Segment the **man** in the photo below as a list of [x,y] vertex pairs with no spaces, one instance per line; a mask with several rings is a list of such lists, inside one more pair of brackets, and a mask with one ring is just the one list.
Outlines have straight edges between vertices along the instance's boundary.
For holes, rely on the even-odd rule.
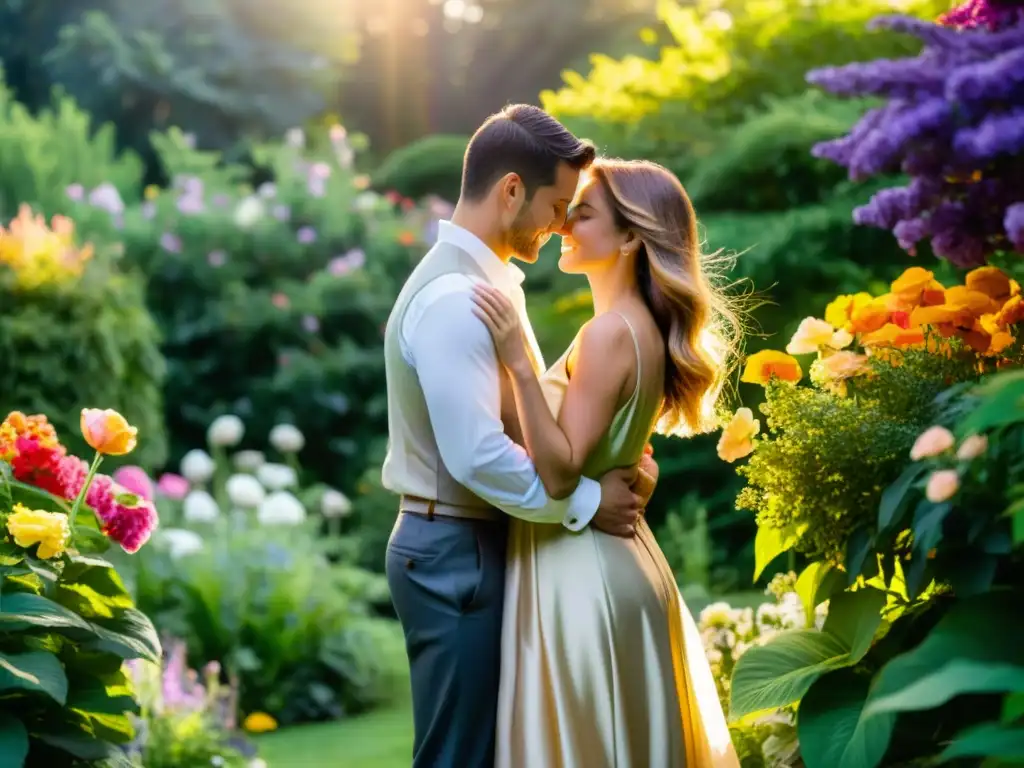
[[504,585],[507,515],[578,531],[590,524],[611,535],[630,536],[654,485],[651,476],[637,487],[637,468],[614,471],[599,481],[583,478],[569,498],[550,499],[522,443],[510,380],[498,364],[490,333],[473,312],[472,285],[479,280],[499,288],[516,304],[540,371],[540,353],[526,315],[521,271],[509,262],[514,258],[533,264],[546,240],[563,226],[581,173],[594,159],[595,151],[540,108],[515,104],[490,117],[473,136],[465,154],[461,195],[450,221],[440,221],[437,242],[408,279],[389,318],[385,336],[390,447],[383,468],[383,485],[401,496],[400,512],[388,546],[386,568],[394,605],[404,629],[411,668],[415,731],[413,768],[491,768],[493,756]]

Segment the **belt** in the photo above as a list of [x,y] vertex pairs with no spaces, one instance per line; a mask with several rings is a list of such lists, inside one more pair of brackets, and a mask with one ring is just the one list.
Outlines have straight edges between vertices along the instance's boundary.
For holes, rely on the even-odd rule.
[[486,520],[498,520],[502,513],[494,507],[472,507],[460,505],[454,505],[418,497],[403,495],[400,502],[400,512],[423,516],[432,520],[435,516],[452,518]]

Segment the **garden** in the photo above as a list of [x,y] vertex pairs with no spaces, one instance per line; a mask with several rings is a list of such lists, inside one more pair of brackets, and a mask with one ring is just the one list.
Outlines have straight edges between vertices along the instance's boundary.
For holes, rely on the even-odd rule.
[[[387,439],[382,329],[401,285],[453,208],[467,136],[485,115],[514,100],[538,102],[607,155],[657,160],[680,176],[700,217],[708,252],[727,256],[726,283],[750,305],[746,343],[716,432],[690,439],[654,438],[661,478],[647,514],[698,625],[743,768],[850,768],[1024,765],[1024,541],[1024,2],[1005,0],[936,1],[708,0],[611,3],[567,0],[556,25],[539,2],[443,3],[408,0],[402,20],[350,3],[331,15],[312,0],[292,9],[264,0],[256,14],[229,0],[210,2],[203,23],[180,2],[156,11],[109,0],[44,18],[23,3],[0,4],[0,720],[2,765],[191,768],[196,766],[397,768],[410,762],[412,731],[404,642],[383,573],[396,501],[379,480]],[[591,312],[586,286],[557,271],[554,243],[525,271],[528,308],[545,357],[556,358]],[[554,28],[529,66],[509,68],[549,25]]]

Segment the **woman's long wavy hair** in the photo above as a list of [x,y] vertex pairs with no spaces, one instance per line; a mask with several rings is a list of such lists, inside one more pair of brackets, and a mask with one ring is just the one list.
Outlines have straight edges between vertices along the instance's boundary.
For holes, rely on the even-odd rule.
[[636,256],[636,276],[641,293],[660,330],[666,345],[664,405],[656,430],[662,434],[690,435],[710,431],[719,426],[718,403],[743,336],[743,326],[725,293],[711,282],[721,276],[728,261],[715,255],[702,254],[695,211],[685,189],[673,173],[653,162],[600,159],[588,171],[597,178],[611,205],[618,229],[632,231],[642,242]]

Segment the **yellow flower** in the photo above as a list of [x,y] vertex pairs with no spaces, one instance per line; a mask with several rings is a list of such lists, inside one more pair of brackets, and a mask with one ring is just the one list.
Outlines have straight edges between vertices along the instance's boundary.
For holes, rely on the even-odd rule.
[[800,324],[786,348],[787,352],[791,354],[805,354],[818,352],[820,348],[830,344],[836,332],[833,326],[828,322],[812,317],[806,317]]
[[956,494],[960,487],[958,471],[951,469],[934,471],[929,477],[926,487],[926,498],[933,503],[941,503],[949,500]]
[[880,329],[888,322],[890,316],[889,297],[883,296],[856,307],[852,310],[849,330],[858,333],[871,333]]
[[137,428],[129,425],[125,418],[115,410],[82,409],[80,424],[83,436],[88,444],[99,453],[107,455],[124,455],[131,452],[137,444]]
[[60,555],[65,549],[70,533],[67,514],[30,509],[17,502],[13,508],[13,513],[7,518],[7,529],[17,545],[26,548],[38,543],[37,556],[42,559],[48,559]]
[[879,346],[889,346],[897,348],[916,348],[924,345],[924,333],[920,327],[903,328],[893,323],[888,323],[875,331],[867,334],[861,339],[861,343],[864,347]]
[[937,456],[951,449],[955,444],[955,439],[952,433],[944,427],[937,425],[928,429],[919,436],[912,447],[910,457],[914,462],[924,458]]
[[865,292],[856,294],[839,296],[828,305],[825,311],[825,321],[834,327],[852,331],[851,321],[854,311],[872,302],[872,296]]
[[974,316],[998,311],[1001,304],[982,292],[970,289],[964,286],[955,286],[945,290],[945,305],[959,306],[970,311]]
[[261,712],[255,712],[248,715],[245,719],[243,724],[243,728],[250,733],[262,733],[272,731],[277,728],[277,722],[271,715]]
[[961,444],[957,451],[957,458],[963,461],[969,461],[982,455],[987,451],[988,443],[987,436],[974,434],[967,437]]
[[750,454],[754,449],[753,439],[760,429],[760,421],[754,418],[751,409],[743,407],[737,410],[729,424],[723,430],[717,446],[718,455],[722,460],[731,463]]
[[152,201],[159,197],[160,193],[160,186],[153,184],[151,184],[145,187],[144,196],[147,201]]
[[773,350],[764,350],[753,355],[748,358],[741,380],[747,383],[766,384],[774,377],[790,382],[797,382],[802,378],[803,372],[797,360],[787,354]]
[[358,190],[364,190],[369,188],[371,184],[371,179],[369,175],[365,174],[360,174],[353,177],[352,182],[353,187]]

